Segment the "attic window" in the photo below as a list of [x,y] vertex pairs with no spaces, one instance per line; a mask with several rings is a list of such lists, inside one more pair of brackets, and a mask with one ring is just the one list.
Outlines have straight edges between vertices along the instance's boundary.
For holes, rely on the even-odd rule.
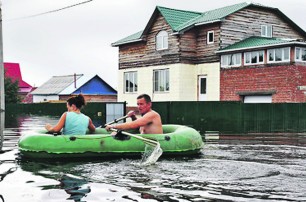
[[272,36],[272,25],[261,25],[261,36],[263,37],[267,37],[271,38]]
[[214,31],[208,31],[207,34],[207,44],[211,44],[214,43]]
[[160,31],[156,36],[156,50],[159,50],[168,49],[168,33],[165,31]]

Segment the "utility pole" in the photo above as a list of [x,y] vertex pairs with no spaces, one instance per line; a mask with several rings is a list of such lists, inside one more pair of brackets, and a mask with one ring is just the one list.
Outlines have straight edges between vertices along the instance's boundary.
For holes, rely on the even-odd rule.
[[5,96],[4,89],[4,74],[3,55],[3,50],[2,31],[2,7],[1,9],[2,4],[0,0],[0,152],[2,149],[3,145],[4,135],[3,131],[5,126],[4,125],[4,120],[5,116],[4,115],[5,105],[4,102],[5,104],[4,94]]
[[4,80],[4,72],[3,55],[3,43],[2,26],[2,7],[1,9],[2,4],[0,0],[0,112],[5,111],[5,103]]

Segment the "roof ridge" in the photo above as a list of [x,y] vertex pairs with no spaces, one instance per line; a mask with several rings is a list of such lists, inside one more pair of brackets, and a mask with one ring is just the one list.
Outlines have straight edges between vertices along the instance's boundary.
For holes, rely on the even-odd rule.
[[[253,3],[242,2],[244,3],[239,3],[222,7],[221,8],[217,8],[203,12],[202,13],[201,15],[196,17],[197,18],[192,19],[187,22],[184,23],[177,28],[180,30],[181,30],[190,26],[193,24],[195,24],[200,23],[200,19],[206,16],[208,16],[219,11],[227,9],[232,8],[239,6],[239,9],[237,8],[238,9],[235,9],[229,13],[224,13],[224,15],[220,17],[218,17],[219,20],[224,17],[233,13],[241,9],[246,7],[247,6],[251,5]],[[213,20],[209,20],[208,22],[212,21]],[[214,20],[215,21],[217,18]],[[203,22],[205,22],[204,20]]]
[[84,74],[74,74],[70,75],[64,75],[52,76],[55,77],[64,77],[77,76],[84,76]]
[[204,12],[193,11],[178,9],[164,7],[158,6],[156,8],[165,19],[170,26],[173,31],[179,31],[178,27],[181,27],[181,25],[186,23],[186,21],[188,22],[196,17],[200,16]]
[[178,9],[172,8],[161,6],[157,6],[155,7],[159,9],[160,8],[164,8],[165,9],[178,11],[189,12],[194,13],[201,14],[204,12],[194,11],[188,10]]
[[254,3],[246,2],[241,2],[243,3],[239,3],[226,6],[217,8],[210,10],[209,10],[203,13],[205,13],[210,12],[223,9],[233,7],[239,5],[245,5],[245,6],[253,4]]
[[2,62],[5,64],[16,64],[21,65],[19,63],[15,62]]
[[[254,3],[243,2],[241,3],[239,3],[226,6],[219,8],[218,8],[204,12],[204,15],[206,15],[210,13],[222,10],[229,8],[235,7],[239,5],[240,6],[242,6],[242,8],[245,8],[245,7],[253,4]],[[229,13],[231,14],[235,12],[237,11],[235,10],[231,12]],[[226,14],[226,16],[228,15],[230,14]],[[237,9],[240,10],[241,8]]]
[[191,19],[188,21],[179,26],[178,29],[180,30],[192,22],[196,22],[196,20],[202,17],[203,17],[204,13],[202,13],[202,14],[192,19]]

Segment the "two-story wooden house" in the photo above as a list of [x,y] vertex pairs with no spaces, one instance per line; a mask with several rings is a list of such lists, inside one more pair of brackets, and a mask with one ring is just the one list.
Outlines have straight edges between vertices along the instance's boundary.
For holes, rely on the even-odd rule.
[[136,96],[141,93],[146,93],[152,96],[153,101],[220,101],[271,102],[305,102],[306,78],[306,33],[278,9],[252,3],[241,3],[205,12],[194,12],[161,7],[157,6],[144,30],[111,44],[119,49],[118,101],[127,101],[129,105],[136,105]]

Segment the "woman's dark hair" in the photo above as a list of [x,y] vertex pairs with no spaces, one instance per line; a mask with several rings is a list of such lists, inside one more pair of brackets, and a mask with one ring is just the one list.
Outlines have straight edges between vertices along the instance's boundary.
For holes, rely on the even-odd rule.
[[67,101],[70,106],[74,104],[78,109],[81,109],[83,105],[84,106],[86,103],[84,98],[85,97],[81,94],[78,95],[73,97],[70,97]]

